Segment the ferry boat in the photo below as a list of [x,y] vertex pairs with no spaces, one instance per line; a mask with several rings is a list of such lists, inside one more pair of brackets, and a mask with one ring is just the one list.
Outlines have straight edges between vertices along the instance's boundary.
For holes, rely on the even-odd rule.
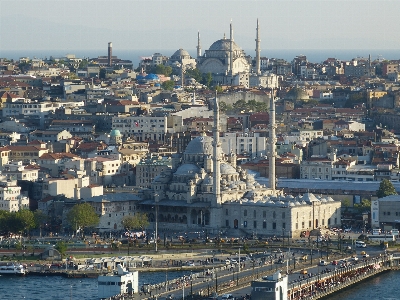
[[26,275],[26,270],[23,265],[20,264],[8,263],[5,265],[0,265],[0,275],[18,275],[22,276]]
[[117,271],[109,274],[98,276],[98,297],[101,299],[107,299],[114,296],[121,295],[133,295],[134,293],[138,293],[138,271],[128,272],[122,265],[117,265]]

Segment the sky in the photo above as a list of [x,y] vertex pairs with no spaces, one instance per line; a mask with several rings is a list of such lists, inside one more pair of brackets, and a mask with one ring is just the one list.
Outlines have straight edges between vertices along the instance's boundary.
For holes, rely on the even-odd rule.
[[193,53],[197,44],[197,32],[200,31],[202,51],[208,49],[213,42],[223,37],[224,33],[229,37],[229,25],[232,20],[235,42],[244,49],[255,49],[256,20],[260,21],[261,49],[400,49],[400,24],[399,20],[400,0],[316,0],[190,0],[111,0],[107,1],[81,0],[0,0],[0,51],[29,50],[49,49],[54,50],[67,50],[106,49],[108,41],[113,43],[113,48],[128,50],[153,49],[177,49],[182,48]]

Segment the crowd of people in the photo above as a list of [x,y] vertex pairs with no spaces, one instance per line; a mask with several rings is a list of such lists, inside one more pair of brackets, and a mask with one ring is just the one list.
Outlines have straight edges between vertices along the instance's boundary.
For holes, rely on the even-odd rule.
[[375,265],[369,265],[364,267],[352,270],[346,273],[338,274],[334,274],[330,277],[325,279],[317,280],[314,282],[295,291],[293,294],[291,299],[297,300],[304,299],[309,299],[321,293],[325,293],[330,291],[333,289],[358,279],[362,276],[366,275],[374,271],[378,267]]

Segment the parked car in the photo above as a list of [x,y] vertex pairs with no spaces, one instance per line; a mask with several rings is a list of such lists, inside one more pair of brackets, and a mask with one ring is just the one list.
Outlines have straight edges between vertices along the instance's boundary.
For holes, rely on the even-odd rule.
[[300,274],[307,274],[307,270],[306,269],[302,269],[301,271],[300,269]]

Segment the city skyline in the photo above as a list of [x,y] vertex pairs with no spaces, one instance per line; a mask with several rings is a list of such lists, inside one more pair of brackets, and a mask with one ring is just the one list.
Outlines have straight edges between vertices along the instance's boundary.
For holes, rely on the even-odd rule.
[[235,42],[244,49],[255,48],[256,22],[258,17],[260,24],[261,49],[333,49],[398,49],[399,33],[396,14],[400,9],[400,3],[393,1],[357,1],[313,1],[309,0],[289,1],[171,1],[167,0],[151,1],[78,1],[70,0],[58,1],[38,0],[28,1],[16,1],[1,1],[0,6],[0,30],[1,42],[0,51],[49,49],[53,50],[104,49],[107,42],[113,42],[116,48],[125,50],[134,49],[195,49],[197,42],[197,32],[200,32],[202,51],[206,50],[215,41],[229,34],[229,22],[233,24]]

